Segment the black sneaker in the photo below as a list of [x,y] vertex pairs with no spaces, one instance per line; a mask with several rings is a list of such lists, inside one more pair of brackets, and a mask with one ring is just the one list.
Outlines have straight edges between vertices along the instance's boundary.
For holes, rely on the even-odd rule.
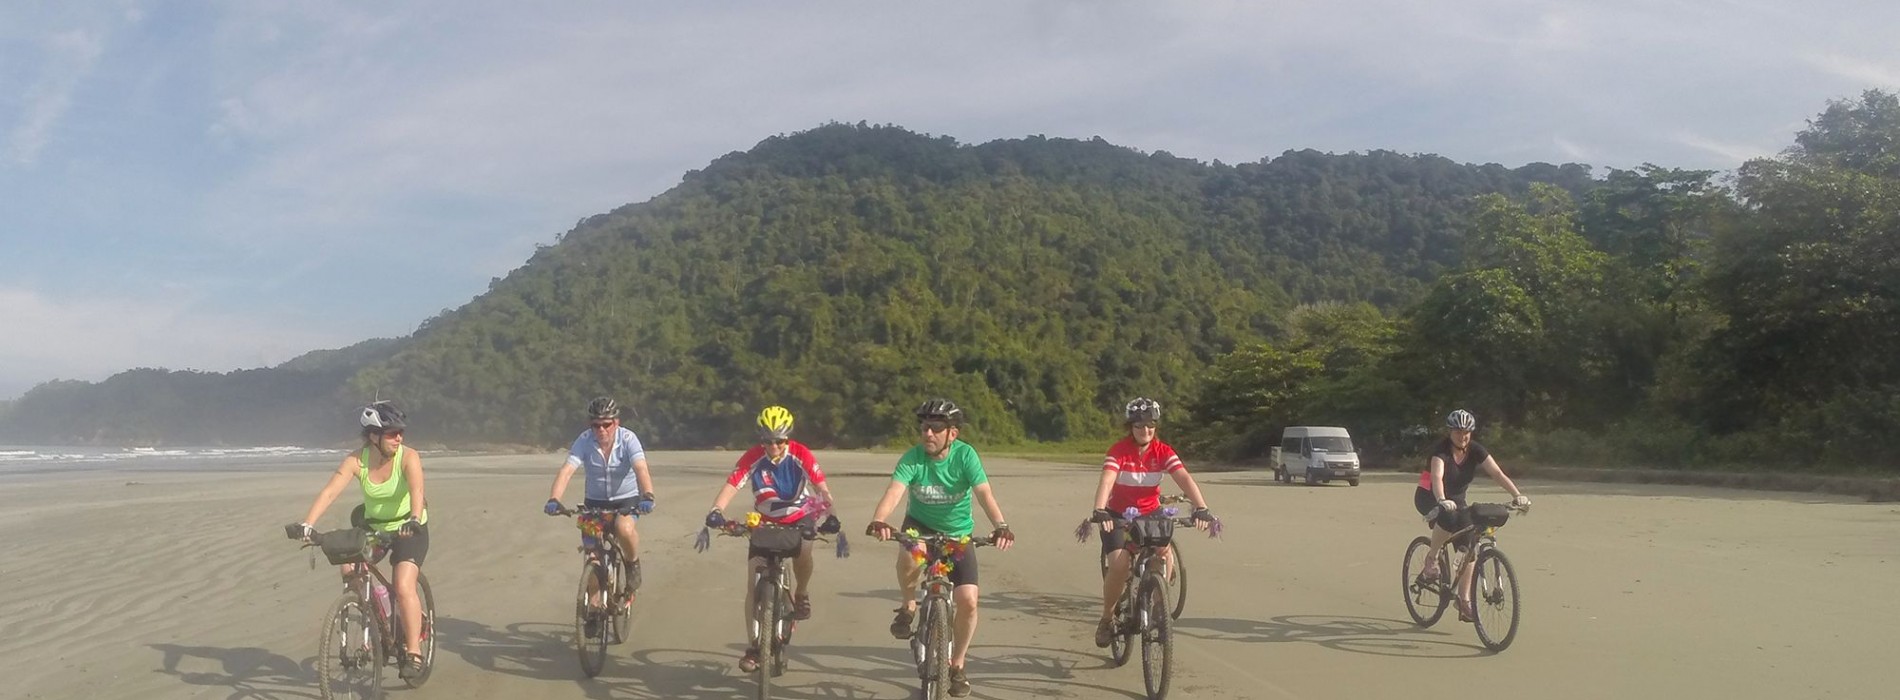
[[970,695],[972,691],[971,685],[963,667],[950,667],[949,674],[948,694],[952,697],[965,697]]
[[890,626],[890,631],[894,638],[901,640],[910,639],[913,633],[912,627],[914,619],[914,612],[901,606],[896,610],[896,614]]
[[1095,631],[1094,642],[1098,648],[1107,648],[1113,643],[1115,632],[1114,622],[1108,620],[1100,620]]
[[641,586],[642,580],[640,560],[636,559],[627,563],[628,591],[637,591]]
[[587,638],[592,638],[598,636],[600,631],[600,621],[597,615],[590,612],[584,620],[583,631],[583,636]]

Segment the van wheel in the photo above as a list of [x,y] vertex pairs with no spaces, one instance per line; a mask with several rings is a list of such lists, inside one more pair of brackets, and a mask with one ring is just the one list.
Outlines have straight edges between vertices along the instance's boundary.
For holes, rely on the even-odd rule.
[[1349,479],[1348,482],[1350,486],[1355,487],[1360,484],[1360,480],[1355,478],[1353,479]]

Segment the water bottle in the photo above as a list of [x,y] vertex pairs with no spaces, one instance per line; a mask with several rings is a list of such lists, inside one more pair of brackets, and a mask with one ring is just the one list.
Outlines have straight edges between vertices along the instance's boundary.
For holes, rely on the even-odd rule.
[[381,582],[372,582],[372,596],[374,599],[378,610],[381,616],[386,619],[390,616],[391,610],[391,603],[388,589]]

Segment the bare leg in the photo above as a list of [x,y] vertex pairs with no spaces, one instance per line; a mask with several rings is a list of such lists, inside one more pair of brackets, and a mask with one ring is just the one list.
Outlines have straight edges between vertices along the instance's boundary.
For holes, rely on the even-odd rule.
[[1129,554],[1124,548],[1110,553],[1108,557],[1108,566],[1103,581],[1103,602],[1100,620],[1109,621],[1113,620],[1113,611],[1129,575],[1131,564]]
[[808,540],[802,546],[800,552],[794,561],[795,587],[795,596],[802,597],[808,595],[808,585],[814,569],[813,542]]
[[960,585],[955,588],[953,594],[955,609],[953,631],[954,637],[952,655],[949,665],[956,668],[964,668],[967,651],[974,635],[978,620],[979,587],[975,585]]
[[405,649],[410,653],[419,653],[422,624],[421,600],[418,591],[419,567],[412,561],[404,561],[396,564],[393,571],[393,586],[397,609],[402,621]]

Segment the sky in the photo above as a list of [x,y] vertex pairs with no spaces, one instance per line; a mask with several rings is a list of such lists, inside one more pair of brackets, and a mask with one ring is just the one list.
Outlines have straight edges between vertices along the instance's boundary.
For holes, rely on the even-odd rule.
[[658,195],[719,156],[831,121],[887,123],[972,144],[1031,135],[1089,138],[1206,161],[1253,162],[1291,150],[1424,152],[1472,163],[1582,162],[1603,172],[1645,164],[1723,170],[1781,151],[1829,101],[1900,86],[1900,4],[1882,0],[1690,0],[1230,1],[716,2],[151,2],[99,0],[0,4],[0,400],[52,379],[98,380],[134,366],[217,371],[273,365],[306,351],[407,334],[430,315],[464,304],[583,218]]

